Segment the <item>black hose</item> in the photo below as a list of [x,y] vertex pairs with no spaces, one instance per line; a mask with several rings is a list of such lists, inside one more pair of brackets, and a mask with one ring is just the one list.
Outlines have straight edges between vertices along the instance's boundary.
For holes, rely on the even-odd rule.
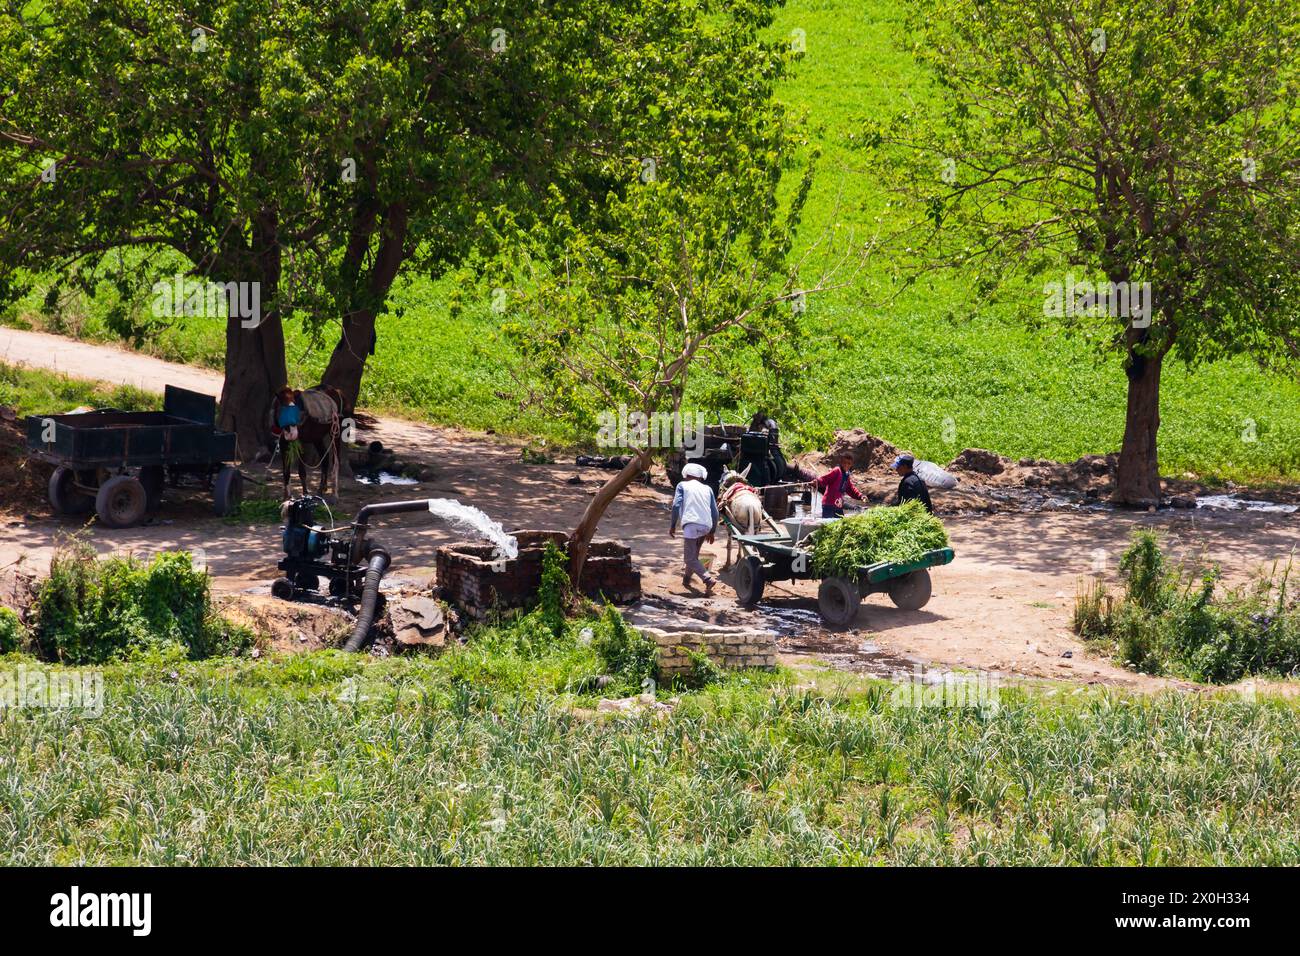
[[376,548],[371,551],[368,557],[368,565],[363,581],[360,605],[354,630],[342,648],[349,652],[359,652],[370,642],[370,634],[378,604],[380,580],[390,564],[390,555],[382,549]]

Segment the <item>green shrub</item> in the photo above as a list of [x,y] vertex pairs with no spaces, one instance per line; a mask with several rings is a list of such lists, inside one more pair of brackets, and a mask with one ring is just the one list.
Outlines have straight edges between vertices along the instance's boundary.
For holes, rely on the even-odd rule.
[[616,608],[607,604],[593,630],[593,645],[604,663],[607,673],[616,680],[615,686],[610,692],[617,690],[631,693],[639,691],[645,680],[653,677],[657,666],[658,648],[654,641],[628,625]]
[[35,638],[44,656],[72,664],[100,663],[154,650],[181,649],[192,659],[236,652],[253,644],[253,633],[222,619],[213,611],[207,574],[194,568],[188,552],[162,553],[146,564],[129,557],[98,558],[87,543],[78,541],[60,549],[52,560],[50,574],[37,593]]
[[12,610],[6,607],[0,607],[0,655],[11,653],[22,648],[26,640],[26,631],[18,615]]
[[1119,569],[1126,588],[1126,600],[1146,610],[1157,611],[1166,606],[1173,593],[1172,573],[1160,548],[1160,540],[1155,532],[1148,530],[1138,530],[1133,533],[1130,546],[1121,557]]
[[811,563],[816,576],[850,576],[857,568],[885,561],[898,562],[915,560],[928,551],[945,548],[949,541],[941,521],[927,511],[919,501],[912,500],[897,507],[875,507],[864,513],[829,522],[818,528],[812,542]]
[[1126,591],[1118,604],[1099,582],[1076,598],[1072,627],[1084,639],[1112,641],[1115,657],[1141,671],[1215,683],[1233,682],[1251,675],[1290,675],[1300,669],[1300,607],[1287,596],[1289,568],[1280,575],[1262,575],[1245,588],[1221,589],[1219,573],[1213,568],[1196,573],[1172,567],[1161,551],[1159,537],[1148,531],[1137,531],[1119,564]]
[[568,600],[570,585],[567,554],[553,542],[547,541],[543,552],[538,611],[542,620],[557,638],[563,635],[566,624],[566,607]]
[[674,684],[690,690],[698,690],[708,686],[720,683],[725,680],[725,672],[704,650],[687,650],[688,669],[674,678]]

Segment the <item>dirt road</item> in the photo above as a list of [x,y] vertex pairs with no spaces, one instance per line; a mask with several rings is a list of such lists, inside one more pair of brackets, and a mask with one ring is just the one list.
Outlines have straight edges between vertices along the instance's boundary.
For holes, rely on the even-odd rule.
[[[744,618],[788,632],[782,643],[792,653],[833,655],[840,663],[868,660],[874,649],[900,659],[1027,676],[1154,687],[1164,682],[1136,675],[1092,655],[1068,631],[1070,611],[1079,582],[1099,571],[1110,579],[1133,527],[1152,526],[1167,530],[1176,549],[1220,562],[1231,577],[1243,577],[1266,562],[1285,561],[1296,541],[1297,516],[1272,513],[1188,511],[1140,514],[1112,511],[1058,511],[945,518],[958,560],[934,573],[935,595],[924,610],[902,613],[880,595],[869,597],[850,631],[827,635],[811,622],[816,588],[808,582],[771,586],[762,609],[742,612],[725,588],[709,601],[686,593],[679,582],[678,542],[667,537],[669,490],[638,486],[612,504],[600,534],[629,544],[642,571],[645,594],[664,598],[649,604],[702,617]],[[390,419],[380,422],[373,435],[407,458],[433,465],[437,478],[413,487],[345,485],[340,507],[349,513],[374,499],[454,497],[483,509],[508,528],[572,528],[606,472],[567,465],[522,464],[519,447],[482,434]],[[169,500],[153,524],[123,532],[88,526],[89,539],[101,550],[203,548],[219,591],[236,591],[267,584],[274,577],[280,542],[275,525],[235,526],[212,517],[205,499]],[[0,360],[159,391],[167,382],[217,394],[221,381],[218,373],[176,365],[131,352],[0,327]],[[3,517],[0,568],[16,563],[43,570],[60,536],[77,528],[76,523],[41,511]],[[394,554],[393,577],[427,579],[437,546],[462,536],[427,517],[404,521],[393,519],[377,534]],[[724,559],[723,536],[710,550],[718,567]]]

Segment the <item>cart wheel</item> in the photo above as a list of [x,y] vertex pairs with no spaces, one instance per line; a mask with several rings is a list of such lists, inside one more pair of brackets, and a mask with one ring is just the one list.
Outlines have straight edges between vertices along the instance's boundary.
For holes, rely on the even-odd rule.
[[309,572],[300,572],[293,578],[293,583],[298,589],[315,592],[319,589],[319,577],[315,573]]
[[765,583],[765,573],[761,560],[755,556],[741,557],[735,568],[733,580],[738,602],[743,606],[752,606],[758,604],[762,597]]
[[165,471],[162,465],[144,466],[140,471],[139,479],[146,491],[147,509],[150,513],[156,512],[161,507],[163,490],[165,485]]
[[66,466],[59,466],[54,471],[48,483],[48,498],[56,513],[62,515],[83,515],[90,512],[95,502],[94,497],[78,490],[74,487],[77,477],[73,469]]
[[829,577],[821,582],[818,595],[818,607],[824,621],[833,626],[842,626],[851,622],[856,616],[861,599],[858,587],[854,583],[840,577]]
[[127,528],[139,523],[147,514],[147,496],[145,488],[138,479],[125,475],[118,475],[108,479],[99,489],[95,501],[96,511],[101,521],[109,528]]
[[928,569],[920,569],[890,581],[887,593],[894,604],[899,608],[905,610],[918,610],[927,604],[932,594],[932,583]]
[[294,596],[294,584],[287,578],[282,577],[274,580],[271,586],[271,592],[274,597],[284,600],[292,600]]
[[238,506],[242,499],[243,493],[243,479],[238,469],[231,466],[223,466],[217,474],[213,488],[214,510],[217,515],[223,517],[233,512]]

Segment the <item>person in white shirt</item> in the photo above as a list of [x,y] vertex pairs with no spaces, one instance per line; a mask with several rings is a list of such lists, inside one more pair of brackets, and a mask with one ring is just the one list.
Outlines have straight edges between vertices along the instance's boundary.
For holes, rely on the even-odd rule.
[[718,519],[717,503],[712,489],[706,484],[707,470],[701,465],[692,462],[683,469],[683,479],[675,488],[669,536],[675,536],[680,521],[683,540],[684,573],[683,585],[691,589],[693,575],[698,575],[704,583],[706,597],[712,594],[715,580],[701,562],[699,556],[703,542],[713,543]]

